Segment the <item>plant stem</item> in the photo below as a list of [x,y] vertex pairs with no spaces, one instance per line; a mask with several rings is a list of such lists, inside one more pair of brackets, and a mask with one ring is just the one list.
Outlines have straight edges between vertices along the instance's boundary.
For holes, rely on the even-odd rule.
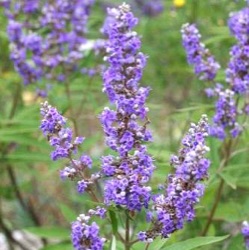
[[79,134],[78,128],[76,120],[74,116],[73,109],[71,94],[71,93],[68,80],[66,80],[65,83],[65,90],[68,101],[68,107],[70,119],[72,120],[74,128],[74,131],[77,137]]
[[192,0],[192,7],[191,5],[192,9],[190,21],[192,23],[196,23],[197,19],[198,5],[198,0]]
[[147,243],[145,249],[146,250],[148,250],[150,245],[150,243]]
[[[14,190],[14,192],[20,204],[24,211],[26,211],[31,217],[35,225],[40,226],[41,226],[41,224],[39,218],[36,213],[32,205],[33,204],[26,204],[26,203],[18,186],[18,184],[14,169],[12,167],[9,163],[6,167],[7,169],[8,176],[10,180],[10,182]],[[18,105],[18,103],[20,99],[21,88],[20,84],[17,84],[16,90],[13,96],[13,100],[12,105],[9,116],[8,117],[10,121],[14,118]],[[11,144],[13,143],[10,143],[2,152],[2,156],[4,159],[4,155],[8,154],[11,149],[13,148]],[[5,227],[4,230],[8,237],[9,233],[9,229]],[[45,246],[46,244],[46,239],[42,238],[42,241]],[[4,227],[4,224],[2,220],[2,227]],[[17,244],[16,241],[13,243]]]
[[[201,234],[201,236],[205,236],[207,233],[212,222],[217,208],[220,201],[222,195],[223,189],[225,183],[223,179],[221,179],[219,184],[215,199],[214,203],[211,209],[211,211],[208,217],[207,222]],[[228,163],[232,153],[232,139],[230,138],[226,144],[226,141],[223,145],[224,149],[224,158],[221,162],[220,167],[219,165],[218,171],[221,172],[221,171]]]
[[15,173],[13,169],[10,165],[7,165],[7,171],[12,185],[17,198],[19,201],[19,202],[24,210],[25,211],[29,212],[30,216],[31,214],[32,219],[36,225],[41,225],[40,221],[38,217],[34,211],[33,207],[29,206],[26,204],[17,184]]
[[219,185],[213,206],[210,213],[206,224],[201,234],[201,236],[205,236],[206,235],[213,220],[214,215],[217,208],[220,200],[221,198],[222,193],[224,185],[224,181],[225,180],[221,179]]
[[125,250],[130,250],[130,244],[129,240],[130,242],[129,236],[130,238],[130,220],[129,215],[127,210],[126,219],[125,238]]

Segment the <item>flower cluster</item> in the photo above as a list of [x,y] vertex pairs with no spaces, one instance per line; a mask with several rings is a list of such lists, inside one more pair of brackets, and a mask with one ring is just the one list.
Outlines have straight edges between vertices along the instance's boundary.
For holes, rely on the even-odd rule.
[[92,159],[87,155],[83,155],[78,158],[80,159],[73,159],[73,155],[77,153],[79,145],[83,144],[84,138],[80,137],[76,137],[73,141],[73,132],[71,128],[66,127],[66,120],[57,110],[57,109],[51,106],[46,102],[41,104],[41,114],[43,118],[41,122],[40,128],[45,136],[47,136],[51,146],[56,149],[51,153],[51,159],[55,161],[56,160],[64,158],[69,159],[69,165],[59,172],[62,179],[68,178],[72,180],[78,180],[77,188],[79,193],[82,193],[90,188],[91,184],[92,184],[101,176],[98,174],[92,174],[89,179],[85,174],[85,170],[92,167]]
[[208,176],[207,170],[208,170],[210,163],[205,157],[205,155],[209,149],[206,145],[205,139],[208,135],[208,123],[207,116],[204,114],[198,124],[192,124],[187,134],[182,141],[182,147],[179,152],[179,156],[172,156],[171,160],[171,164],[175,169],[175,174],[169,175],[165,194],[160,194],[153,197],[154,210],[148,214],[148,218],[152,223],[152,228],[145,232],[140,232],[137,237],[142,241],[150,242],[158,236],[165,238],[169,237],[170,234],[182,228],[185,221],[192,221],[195,216],[194,205],[199,202],[200,198],[203,194],[205,187],[201,181],[205,180]]
[[207,80],[212,81],[216,76],[218,70],[219,70],[220,66],[218,62],[216,62],[215,58],[211,55],[209,51],[205,46],[200,40],[201,36],[198,30],[194,24],[188,24],[188,23],[183,25],[181,31],[182,35],[183,45],[186,51],[188,63],[194,66],[195,74],[198,75],[200,80]]
[[238,124],[237,120],[238,116],[240,113],[236,104],[235,98],[235,94],[232,90],[228,89],[224,89],[222,85],[219,84],[218,83],[214,89],[208,89],[205,91],[209,93],[209,95],[214,95],[218,97],[218,99],[215,106],[216,112],[213,118],[213,123],[215,123],[211,126],[209,131],[210,135],[215,137],[223,141],[226,137],[226,129],[229,129],[231,136],[235,138],[236,137],[241,133],[242,129],[242,127]]
[[237,137],[242,132],[243,128],[238,121],[239,116],[243,114],[248,115],[248,104],[244,98],[244,105],[238,105],[240,97],[248,93],[249,87],[249,39],[249,7],[247,7],[237,13],[233,13],[228,22],[230,30],[237,40],[237,44],[233,46],[230,52],[230,60],[226,72],[226,80],[229,85],[226,89],[218,85],[214,88],[214,92],[218,97],[216,104],[216,113],[213,119],[214,124],[210,130],[210,134],[222,140],[226,138],[226,130],[229,130],[232,137]]
[[249,89],[249,7],[247,7],[232,15],[229,20],[228,23],[230,30],[237,40],[238,43],[231,48],[230,54],[231,58],[228,67],[226,71],[226,78],[227,82],[231,85],[232,90],[240,94],[248,93]]
[[[244,103],[242,105],[240,99],[241,95],[245,96],[249,91],[249,21],[249,6],[236,13],[233,13],[228,22],[230,30],[237,40],[237,44],[233,46],[230,52],[230,60],[226,72],[226,80],[229,85],[227,87],[223,87],[220,83],[205,90],[208,97],[216,96],[217,100],[215,106],[216,112],[213,119],[213,124],[210,128],[210,134],[213,136],[223,140],[227,137],[227,132],[229,132],[232,137],[236,137],[243,131],[243,126],[238,123],[239,116],[244,114],[248,115],[249,107],[248,103],[244,97]],[[197,74],[201,74],[201,79],[206,80],[214,80],[219,64],[215,62],[213,57],[209,53],[205,47],[200,41],[200,33],[194,25],[185,24],[182,29],[183,39],[183,44],[187,52],[189,63],[195,65],[195,71]],[[211,64],[207,63],[208,60]]]
[[247,249],[249,249],[249,225],[247,221],[244,221],[242,224],[241,233],[243,234],[245,242],[246,248]]
[[[140,82],[146,62],[146,56],[140,52],[141,43],[137,33],[132,30],[138,21],[133,15],[128,4],[123,4],[118,8],[108,9],[109,20],[104,27],[104,31],[108,36],[109,40],[106,44],[107,55],[105,59],[110,65],[103,73],[103,90],[107,95],[113,108],[106,107],[100,115],[100,120],[105,134],[106,144],[114,151],[114,155],[106,155],[101,158],[101,172],[87,177],[85,169],[91,168],[92,161],[89,156],[83,155],[77,159],[72,159],[78,150],[79,145],[83,142],[84,138],[78,137],[74,139],[72,130],[66,126],[66,119],[54,108],[46,102],[42,104],[41,110],[42,120],[40,128],[51,144],[55,149],[51,155],[52,159],[67,158],[70,164],[61,171],[61,179],[67,178],[78,181],[78,191],[81,193],[85,191],[91,195],[94,182],[101,177],[105,177],[104,188],[104,202],[107,207],[113,204],[122,207],[128,212],[138,212],[144,208],[148,209],[151,200],[153,204],[152,211],[148,211],[147,218],[153,224],[147,232],[139,232],[138,240],[150,242],[158,236],[167,237],[175,231],[182,228],[185,221],[191,221],[195,216],[194,206],[203,194],[205,186],[202,182],[208,177],[207,171],[210,163],[204,156],[209,149],[205,143],[208,127],[208,122],[205,114],[197,124],[192,124],[187,134],[182,141],[183,146],[179,152],[179,156],[172,156],[171,163],[176,169],[175,174],[169,175],[165,194],[151,195],[151,188],[148,183],[155,168],[152,157],[148,153],[145,143],[152,140],[152,136],[147,127],[149,121],[147,115],[149,109],[145,105],[150,89],[146,87],[140,87]],[[87,214],[81,214],[72,225],[72,240],[74,248],[78,250],[91,249],[102,250],[105,240],[99,236],[99,226],[94,222],[90,223],[91,216],[98,216],[103,219],[106,213],[105,207],[98,207],[94,209],[90,209]]]
[[145,16],[153,17],[157,16],[161,13],[163,12],[164,8],[163,4],[161,0],[134,0],[136,7],[140,9]]
[[11,45],[11,58],[13,61],[16,69],[23,79],[24,84],[28,84],[36,82],[44,77],[49,81],[55,80],[60,81],[64,81],[68,73],[77,69],[79,61],[85,55],[81,50],[82,44],[88,43],[85,36],[87,31],[86,27],[88,19],[90,13],[90,9],[95,0],[75,0],[35,1],[21,0],[19,1],[9,1],[8,6],[6,3],[6,14],[9,20],[7,31]]
[[77,250],[86,250],[90,249],[99,250],[103,249],[104,241],[105,243],[106,239],[99,236],[99,227],[95,222],[89,223],[89,221],[92,215],[90,215],[80,214],[75,222],[72,223],[72,231],[71,236],[74,248]]
[[113,201],[116,205],[121,205],[132,211],[136,210],[139,211],[143,207],[147,207],[150,197],[151,188],[146,185],[152,174],[154,167],[152,158],[148,155],[146,146],[141,144],[152,139],[151,135],[146,126],[148,122],[147,116],[148,108],[144,105],[149,92],[149,88],[139,87],[139,82],[142,76],[142,72],[146,62],[146,57],[139,50],[141,43],[137,33],[131,30],[139,22],[130,11],[129,5],[123,4],[117,9],[108,9],[108,13],[113,21],[107,23],[105,30],[109,37],[106,50],[108,54],[106,58],[110,65],[103,75],[104,86],[103,90],[109,98],[110,102],[114,104],[116,109],[105,108],[100,117],[101,122],[106,136],[106,144],[119,155],[115,157],[110,155],[102,157],[102,169],[103,175],[110,177],[105,184],[105,203],[110,205]]

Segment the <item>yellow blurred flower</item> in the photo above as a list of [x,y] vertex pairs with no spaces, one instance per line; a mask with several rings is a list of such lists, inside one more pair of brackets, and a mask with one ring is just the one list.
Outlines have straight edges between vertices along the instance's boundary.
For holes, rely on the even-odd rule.
[[173,0],[173,3],[175,7],[180,7],[184,6],[186,1],[184,0]]

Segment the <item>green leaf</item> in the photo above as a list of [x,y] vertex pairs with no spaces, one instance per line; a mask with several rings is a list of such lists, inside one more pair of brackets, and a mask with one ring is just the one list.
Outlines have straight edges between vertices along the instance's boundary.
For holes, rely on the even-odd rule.
[[231,39],[231,36],[227,35],[219,35],[215,36],[205,40],[204,43],[206,45],[208,45],[214,43],[220,42],[227,39]]
[[10,127],[12,128],[2,129],[1,128],[0,135],[1,137],[5,135],[12,135],[17,134],[32,133],[38,131],[38,128],[31,128],[33,127],[27,128],[20,128],[12,127],[14,128]]
[[112,237],[111,246],[110,250],[116,250],[117,249],[116,246],[116,238],[114,234]]
[[25,230],[40,237],[52,239],[56,239],[67,240],[69,239],[70,233],[69,229],[67,229],[59,227],[30,227],[28,228],[24,228],[24,230]]
[[237,187],[236,185],[237,181],[237,178],[234,176],[227,174],[221,173],[218,175],[220,175],[223,180],[224,180],[227,185],[234,189],[238,188]]
[[31,146],[35,146],[37,148],[45,149],[49,148],[48,144],[43,141],[38,141],[37,138],[33,138],[26,134],[16,134],[12,135],[1,135],[1,142],[5,142],[8,143],[13,142],[22,145]]
[[163,249],[162,248],[168,240],[169,239],[156,239],[158,240],[154,240],[153,243],[150,244],[150,249],[157,250]]
[[118,222],[115,212],[111,210],[109,210],[109,213],[111,221],[113,233],[116,234],[118,229]]
[[233,223],[235,222],[239,222],[243,220],[246,217],[247,209],[243,208],[245,207],[243,206],[236,201],[230,201],[228,202],[219,204],[215,214],[215,218],[225,221]]
[[48,155],[45,155],[41,153],[36,152],[22,153],[17,152],[13,152],[13,153],[6,155],[3,160],[6,161],[11,162],[15,162],[15,163],[19,161],[22,162],[46,162],[51,163],[51,160]]
[[61,212],[66,219],[66,220],[70,222],[75,220],[77,216],[75,212],[68,206],[64,204],[60,203],[62,204],[59,204],[59,207]]
[[46,246],[41,249],[42,250],[63,250],[61,249],[66,250],[73,250],[73,248],[72,243],[68,242],[62,242],[64,243],[60,243]]
[[215,237],[198,237],[189,239],[185,241],[178,242],[169,246],[163,249],[165,250],[177,250],[182,249],[187,250],[191,250],[201,246],[207,245],[222,241],[229,237],[229,235],[225,235],[227,236]]

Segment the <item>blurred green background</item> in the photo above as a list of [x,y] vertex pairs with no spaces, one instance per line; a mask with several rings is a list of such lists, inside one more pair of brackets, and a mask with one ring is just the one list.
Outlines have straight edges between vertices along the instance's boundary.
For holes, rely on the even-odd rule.
[[[34,100],[35,86],[23,86],[20,77],[15,71],[9,57],[9,42],[6,32],[7,20],[2,9],[0,9],[0,145],[1,152],[0,165],[0,229],[5,235],[14,230],[24,230],[42,237],[43,246],[38,249],[72,249],[70,241],[70,222],[92,205],[87,196],[77,194],[74,183],[68,181],[62,182],[59,177],[59,171],[64,165],[63,161],[52,162],[49,157],[51,149],[39,130],[39,104],[42,100]],[[222,66],[217,78],[219,82],[224,83],[224,73],[229,57],[229,49],[236,41],[228,34],[227,21],[230,12],[239,10],[245,6],[245,1],[219,0],[194,0],[178,1],[164,0],[164,12],[155,17],[144,17],[139,10],[134,10],[140,19],[137,31],[142,37],[142,51],[149,57],[142,81],[142,85],[151,86],[152,90],[148,101],[150,124],[154,137],[154,142],[148,145],[150,154],[154,156],[157,168],[151,183],[155,191],[158,184],[163,183],[168,173],[172,170],[169,164],[170,155],[177,152],[181,139],[191,122],[197,122],[203,113],[207,113],[211,121],[214,110],[214,101],[206,98],[203,91],[207,85],[196,78],[191,67],[187,63],[185,53],[182,47],[180,29],[185,22],[197,23],[204,42]],[[225,179],[225,188],[213,222],[208,232],[209,236],[231,235],[223,242],[200,249],[222,249],[235,250],[244,249],[243,240],[240,234],[240,225],[242,221],[249,218],[249,200],[248,131],[246,131],[237,146],[236,152],[225,170],[221,173],[216,173],[220,162],[220,141],[210,138],[209,145],[212,149],[209,156],[212,162],[210,177],[205,195],[197,209],[198,218],[186,225],[184,229],[174,234],[167,244],[199,236],[204,226],[214,198],[220,177]],[[95,161],[94,166],[97,170],[100,166],[100,156],[109,152],[104,143],[104,138],[98,117],[103,108],[108,105],[108,100],[102,92],[101,76],[90,77],[76,73],[70,83],[72,102],[77,117],[69,117],[69,124],[76,120],[79,134],[87,138],[81,150],[92,155]],[[100,36],[99,31],[104,19],[105,14],[100,1],[96,2],[89,20],[89,36],[95,38]],[[48,99],[51,104],[56,106],[66,117],[67,113],[68,100],[62,85],[55,85],[49,93]],[[96,58],[91,52],[82,62],[83,66],[94,65]],[[137,231],[147,226],[142,216]],[[110,231],[110,225],[104,225],[106,232]],[[9,243],[14,246],[18,243]],[[118,0],[111,3],[117,4]]]

